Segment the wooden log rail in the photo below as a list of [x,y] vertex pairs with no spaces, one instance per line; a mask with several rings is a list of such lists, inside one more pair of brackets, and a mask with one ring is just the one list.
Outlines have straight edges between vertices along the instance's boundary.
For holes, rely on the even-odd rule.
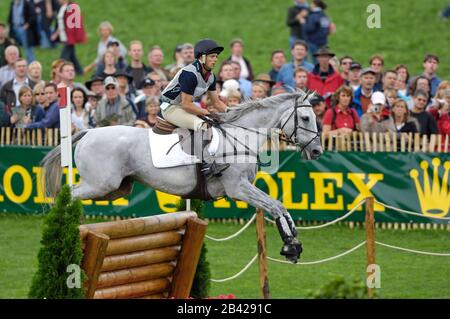
[[200,220],[194,212],[179,212],[169,214],[159,215],[120,221],[81,225],[80,230],[84,253],[83,266],[86,276],[84,285],[87,298],[103,299],[120,298],[188,298],[190,293],[207,225],[204,221]]

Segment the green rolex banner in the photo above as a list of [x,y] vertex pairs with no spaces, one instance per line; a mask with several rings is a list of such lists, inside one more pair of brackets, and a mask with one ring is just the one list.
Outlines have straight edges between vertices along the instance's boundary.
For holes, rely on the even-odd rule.
[[[325,221],[336,219],[349,211],[367,196],[373,196],[380,202],[401,209],[420,213],[425,217],[402,214],[386,208],[381,205],[375,204],[376,219],[380,221],[403,222],[425,222],[448,223],[450,204],[449,176],[450,164],[450,154],[439,153],[409,153],[325,152],[319,160],[313,161],[301,160],[298,153],[286,151],[280,153],[279,168],[274,173],[259,172],[255,182],[258,187],[274,198],[279,199],[295,219]],[[47,204],[52,203],[53,199],[45,197],[40,181],[42,170],[38,163],[50,149],[9,146],[0,148],[0,211],[22,213],[43,213]],[[133,191],[129,196],[112,201],[83,201],[85,213],[91,215],[125,216],[136,217],[175,211],[179,197],[150,189],[136,182]],[[250,218],[255,210],[245,203],[224,198],[207,204],[205,214],[206,218]],[[361,206],[355,213],[347,218],[352,221],[363,221],[365,217]],[[79,179],[75,167],[73,172],[75,184]],[[67,169],[63,178],[64,183],[67,179]]]

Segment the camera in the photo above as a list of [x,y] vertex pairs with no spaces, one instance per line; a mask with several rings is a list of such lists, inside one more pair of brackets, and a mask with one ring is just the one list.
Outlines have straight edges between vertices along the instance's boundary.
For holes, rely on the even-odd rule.
[[373,113],[378,113],[380,110],[380,105],[378,104],[372,104],[370,108],[370,112]]

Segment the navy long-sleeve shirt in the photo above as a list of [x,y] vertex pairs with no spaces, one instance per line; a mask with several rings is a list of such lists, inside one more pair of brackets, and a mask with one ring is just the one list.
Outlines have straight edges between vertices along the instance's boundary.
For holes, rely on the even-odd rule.
[[45,111],[45,115],[43,119],[39,121],[30,124],[25,127],[28,128],[58,128],[60,127],[60,123],[59,108],[58,102],[57,100],[53,102],[43,111]]

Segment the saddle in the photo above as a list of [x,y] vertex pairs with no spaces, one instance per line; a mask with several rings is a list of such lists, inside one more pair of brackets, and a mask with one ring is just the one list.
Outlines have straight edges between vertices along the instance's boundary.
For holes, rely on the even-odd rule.
[[152,129],[155,134],[166,135],[174,133],[172,132],[178,127],[175,125],[158,116],[156,120],[156,123]]
[[[196,177],[197,182],[195,188],[189,193],[181,197],[186,199],[190,199],[213,200],[207,189],[207,185],[205,176],[202,171],[203,167],[203,163],[196,163]],[[175,125],[158,116],[156,123],[152,129],[155,134],[164,135],[175,134],[174,130],[179,127]],[[190,135],[190,143],[191,147],[188,147],[190,155],[195,155],[195,150],[193,146],[194,140],[194,135],[192,130],[189,130],[191,134]],[[209,143],[211,140],[206,140],[202,143]],[[184,137],[180,135],[180,141]]]

